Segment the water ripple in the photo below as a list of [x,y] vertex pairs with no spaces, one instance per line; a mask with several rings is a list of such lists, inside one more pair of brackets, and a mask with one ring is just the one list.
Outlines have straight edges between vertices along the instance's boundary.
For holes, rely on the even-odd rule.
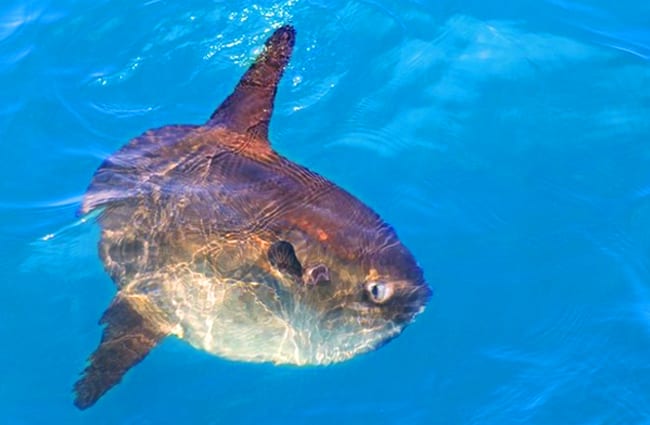
[[0,43],[7,41],[11,37],[19,34],[19,32],[32,22],[36,21],[43,10],[32,10],[32,8],[24,4],[19,5],[16,5],[9,9],[4,11],[0,15]]
[[141,116],[148,114],[161,108],[157,106],[137,106],[121,105],[101,104],[91,103],[90,106],[98,111],[112,116],[117,119]]
[[[650,59],[650,32],[645,22],[638,17],[646,16],[650,9],[639,9],[635,15],[627,17],[622,16],[622,10],[618,8],[610,8],[609,10],[604,7],[591,6],[577,1],[561,0],[545,0],[568,12],[566,19],[567,23],[592,35],[596,42],[604,46],[630,54],[646,60]],[[636,23],[637,19],[641,22]]]

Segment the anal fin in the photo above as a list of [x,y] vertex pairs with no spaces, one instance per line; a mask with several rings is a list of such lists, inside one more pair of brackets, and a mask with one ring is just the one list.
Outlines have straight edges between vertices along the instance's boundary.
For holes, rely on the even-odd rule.
[[102,316],[100,323],[106,325],[99,346],[89,359],[90,363],[84,371],[82,377],[74,386],[76,397],[74,403],[79,409],[85,409],[91,406],[106,392],[121,381],[123,375],[133,366],[142,360],[167,334],[157,326],[151,323],[136,310],[127,298],[118,295]]

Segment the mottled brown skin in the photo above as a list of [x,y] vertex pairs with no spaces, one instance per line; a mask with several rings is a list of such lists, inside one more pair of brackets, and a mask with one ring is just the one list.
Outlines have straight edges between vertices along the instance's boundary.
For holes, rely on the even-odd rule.
[[99,250],[106,269],[119,288],[115,299],[101,320],[105,327],[102,341],[76,386],[76,405],[82,409],[91,406],[164,337],[173,334],[204,350],[236,360],[302,364],[324,364],[340,361],[377,347],[396,336],[423,308],[431,293],[416,262],[391,229],[374,212],[333,183],[277,154],[268,143],[268,127],[277,85],[292,51],[295,33],[288,25],[277,30],[267,41],[265,49],[231,94],[203,126],[177,125],[149,131],[128,143],[99,167],[84,198],[81,213],[100,211],[98,218],[102,230]]

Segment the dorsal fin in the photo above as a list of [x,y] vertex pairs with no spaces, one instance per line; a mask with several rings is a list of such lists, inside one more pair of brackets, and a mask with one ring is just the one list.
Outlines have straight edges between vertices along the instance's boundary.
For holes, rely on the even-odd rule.
[[257,57],[255,62],[242,77],[232,94],[219,106],[209,119],[207,125],[223,125],[231,130],[263,140],[268,142],[268,128],[273,108],[273,104],[278,84],[291,55],[295,39],[295,30],[291,25],[286,25],[277,29],[266,41],[264,51]]

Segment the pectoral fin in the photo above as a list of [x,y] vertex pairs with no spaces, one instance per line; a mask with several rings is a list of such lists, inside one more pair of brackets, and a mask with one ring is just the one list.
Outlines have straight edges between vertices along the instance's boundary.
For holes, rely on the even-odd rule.
[[290,275],[295,278],[300,279],[302,276],[303,270],[301,264],[297,258],[293,247],[289,242],[283,241],[279,241],[272,244],[267,253],[268,259],[272,266],[281,272]]
[[99,347],[90,357],[90,363],[83,373],[82,377],[74,386],[76,397],[74,403],[79,409],[85,409],[91,406],[106,392],[121,381],[123,375],[133,366],[142,360],[149,352],[166,334],[140,314],[133,306],[128,298],[117,296],[100,320],[100,324],[106,324]]

